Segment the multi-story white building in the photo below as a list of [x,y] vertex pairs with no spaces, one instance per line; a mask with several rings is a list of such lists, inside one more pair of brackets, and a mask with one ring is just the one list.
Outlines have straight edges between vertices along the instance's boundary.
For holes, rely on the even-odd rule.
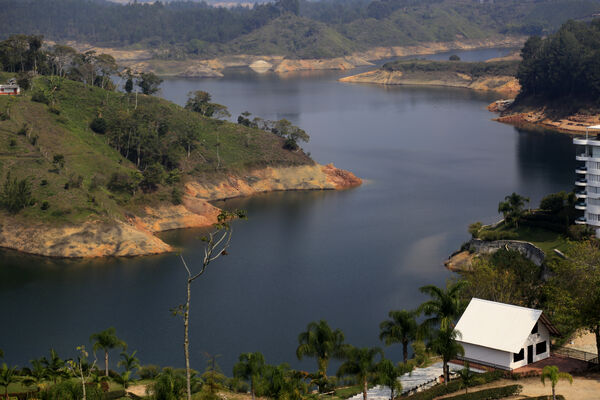
[[575,193],[578,200],[574,208],[584,211],[584,215],[575,221],[576,224],[586,224],[595,230],[597,237],[600,237],[600,135],[600,125],[596,125],[587,127],[585,137],[574,138],[573,143],[579,145],[576,156],[576,160],[584,162],[576,169],[577,178],[575,182],[577,189]]

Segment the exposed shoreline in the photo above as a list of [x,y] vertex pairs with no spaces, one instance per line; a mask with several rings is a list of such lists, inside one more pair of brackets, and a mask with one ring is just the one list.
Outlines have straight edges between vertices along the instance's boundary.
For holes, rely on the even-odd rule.
[[146,207],[143,215],[125,215],[125,221],[114,220],[110,221],[89,220],[79,225],[71,224],[59,227],[41,224],[24,226],[16,221],[5,221],[0,227],[0,247],[10,249],[29,254],[58,258],[69,258],[120,257],[152,255],[170,252],[175,249],[154,235],[161,232],[177,229],[206,227],[216,223],[220,209],[212,205],[211,201],[248,196],[258,193],[298,190],[343,190],[361,185],[363,181],[350,172],[336,168],[333,164],[325,165],[314,164],[294,167],[270,167],[250,172],[243,176],[230,175],[218,181],[194,181],[186,183],[186,192],[183,198],[183,204],[155,207]]
[[[492,119],[495,121],[512,125],[518,127],[532,129],[540,129],[549,130],[562,133],[576,135],[585,133],[588,126],[600,124],[600,115],[588,115],[576,114],[557,119],[549,116],[545,109],[541,108],[533,111],[501,114],[499,117]],[[494,103],[487,107],[493,112],[496,112],[493,107]]]
[[514,76],[487,76],[475,78],[464,74],[450,72],[445,74],[430,73],[426,73],[427,76],[415,77],[400,71],[388,71],[381,69],[377,70],[371,71],[339,79],[340,82],[353,83],[361,83],[387,85],[436,86],[466,88],[474,90],[487,91],[493,91],[507,95],[514,95],[518,93],[520,89],[518,82]]
[[153,72],[160,76],[167,77],[187,77],[191,78],[212,77],[222,77],[224,68],[237,67],[248,67],[259,73],[273,72],[280,74],[299,71],[330,70],[348,70],[361,66],[373,65],[372,62],[383,59],[397,57],[425,55],[454,50],[470,50],[500,47],[508,48],[521,46],[525,42],[525,37],[515,36],[503,36],[491,39],[473,39],[457,40],[449,42],[427,42],[415,45],[405,46],[375,47],[366,51],[356,52],[350,55],[327,59],[293,59],[278,55],[226,55],[208,59],[162,60],[153,58],[151,52],[147,50],[128,50],[97,47],[87,44],[72,42],[66,43],[80,51],[94,50],[99,54],[103,53],[112,55],[119,64],[139,72]]

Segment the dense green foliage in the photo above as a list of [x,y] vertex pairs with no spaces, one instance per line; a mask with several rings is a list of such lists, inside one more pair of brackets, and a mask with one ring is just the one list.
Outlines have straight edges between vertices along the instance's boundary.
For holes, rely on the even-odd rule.
[[589,101],[597,101],[600,97],[600,75],[599,71],[600,61],[600,20],[595,20],[589,23],[570,21],[565,24],[555,33],[544,39],[536,36],[530,38],[524,46],[521,52],[523,60],[519,68],[517,76],[522,88],[520,95],[521,100],[531,96],[539,96],[545,99],[552,100],[563,98],[571,98]]
[[252,8],[218,8],[195,2],[176,2],[145,4],[134,2],[124,5],[101,1],[59,0],[0,0],[3,16],[12,23],[0,26],[0,38],[16,33],[35,33],[59,41],[72,40],[110,46],[130,46],[150,48],[157,57],[179,59],[189,56],[207,56],[226,53],[275,54],[302,57],[327,57],[338,56],[369,47],[412,44],[428,41],[450,41],[458,39],[480,39],[499,34],[540,34],[554,30],[568,18],[586,18],[597,12],[600,4],[597,0],[541,0],[535,1],[507,0],[500,2],[481,2],[474,0],[394,0],[328,0],[315,2],[306,0],[281,0],[274,3],[257,4]]
[[23,179],[11,178],[10,172],[6,175],[6,179],[1,189],[0,196],[0,207],[5,209],[9,212],[14,214],[33,203],[31,181],[26,178]]
[[390,62],[383,65],[383,69],[389,71],[414,72],[451,72],[465,74],[469,75],[475,78],[483,76],[515,76],[519,62],[517,61],[472,62],[447,61],[411,60],[400,60],[398,61]]
[[448,397],[447,399],[458,400],[489,400],[502,399],[519,394],[522,388],[521,385],[508,385],[508,386],[486,389],[471,393]]

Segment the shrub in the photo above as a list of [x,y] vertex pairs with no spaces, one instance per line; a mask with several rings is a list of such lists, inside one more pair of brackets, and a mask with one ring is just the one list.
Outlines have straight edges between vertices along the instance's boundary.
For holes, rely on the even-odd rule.
[[570,225],[567,230],[567,234],[570,239],[577,241],[581,241],[590,238],[594,233],[593,229],[586,225]]
[[485,241],[506,240],[516,239],[519,236],[514,232],[501,231],[489,230],[481,230],[479,233],[479,238]]
[[45,210],[49,209],[50,206],[48,201],[43,201],[41,206],[40,208],[45,211]]
[[107,127],[107,123],[105,119],[100,117],[96,117],[90,124],[90,127],[95,133],[102,134],[106,133]]
[[[82,398],[82,388],[79,381],[66,381],[55,384],[48,389],[41,392],[40,400],[78,400]],[[99,388],[87,385],[86,390],[87,400],[104,400],[103,394]]]
[[35,102],[46,104],[46,105],[49,104],[49,100],[45,93],[41,90],[36,90],[32,95],[31,100]]
[[176,187],[174,187],[171,193],[171,200],[174,205],[178,205],[182,203],[183,201],[183,192],[180,188]]
[[[462,382],[459,380],[452,380],[446,385],[437,385],[433,387],[414,394],[410,396],[403,396],[400,398],[408,398],[412,400],[431,400],[437,397],[456,392],[463,389]],[[478,375],[474,386],[480,385],[492,382],[503,378],[505,372],[499,371],[494,371],[492,372],[488,372]]]
[[32,77],[30,72],[22,72],[17,75],[17,83],[18,85],[23,91],[28,90],[31,88],[32,81]]
[[59,169],[63,168],[65,163],[65,159],[64,155],[60,154],[57,154],[53,156],[53,164]]
[[476,222],[474,223],[469,225],[468,230],[469,233],[471,234],[472,238],[477,238],[482,227],[483,226],[481,222]]
[[14,214],[18,212],[22,209],[33,204],[32,191],[32,186],[28,178],[20,180],[16,178],[12,179],[9,172],[7,176],[0,195],[0,205],[5,209]]
[[284,143],[283,148],[287,150],[294,151],[299,149],[299,147],[297,143],[294,139],[289,138],[287,139],[286,139]]
[[156,365],[148,364],[150,365],[145,365],[140,367],[137,372],[141,379],[152,379],[156,378],[159,374],[160,370],[158,366]]
[[48,110],[52,113],[58,115],[60,115],[61,111],[57,106],[50,106]]
[[159,163],[155,163],[146,167],[146,168],[143,172],[143,176],[142,185],[148,190],[152,190],[156,189],[157,185],[161,184],[163,182],[165,175],[164,168]]
[[80,175],[75,176],[77,175],[71,174],[68,181],[65,185],[65,189],[81,188],[83,181],[83,177]]
[[10,139],[9,143],[9,147],[16,147],[17,145],[17,141],[14,139]]
[[461,60],[459,56],[454,54],[449,57],[449,61],[459,61]]
[[24,137],[27,133],[29,128],[28,124],[25,123],[24,122],[17,132],[18,135],[23,135]]
[[137,188],[138,184],[134,178],[130,174],[119,172],[114,172],[111,176],[107,185],[108,189],[113,192],[121,192],[134,193]]
[[89,187],[90,190],[94,190],[97,188],[105,185],[105,180],[100,176],[96,174],[91,178],[91,179]]
[[522,391],[522,385],[510,385],[506,386],[481,390],[480,391],[463,394],[446,398],[446,400],[492,400],[501,399],[518,394]]
[[46,186],[48,185],[48,181],[46,179],[42,179],[40,183],[40,186]]
[[181,181],[181,170],[180,170],[176,168],[170,171],[169,172],[166,179],[165,180],[167,184],[171,185],[175,183],[177,183]]
[[540,209],[548,211],[552,213],[557,213],[561,211],[566,205],[568,195],[563,191],[551,194],[550,194],[541,199],[540,205]]

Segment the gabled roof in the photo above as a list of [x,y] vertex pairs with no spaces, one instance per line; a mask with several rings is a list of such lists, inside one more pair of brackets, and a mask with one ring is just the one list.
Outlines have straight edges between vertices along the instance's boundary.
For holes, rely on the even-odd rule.
[[536,323],[542,315],[542,311],[508,304],[473,298],[470,302],[455,328],[460,334],[457,339],[462,342],[513,353],[518,353],[527,339]]

